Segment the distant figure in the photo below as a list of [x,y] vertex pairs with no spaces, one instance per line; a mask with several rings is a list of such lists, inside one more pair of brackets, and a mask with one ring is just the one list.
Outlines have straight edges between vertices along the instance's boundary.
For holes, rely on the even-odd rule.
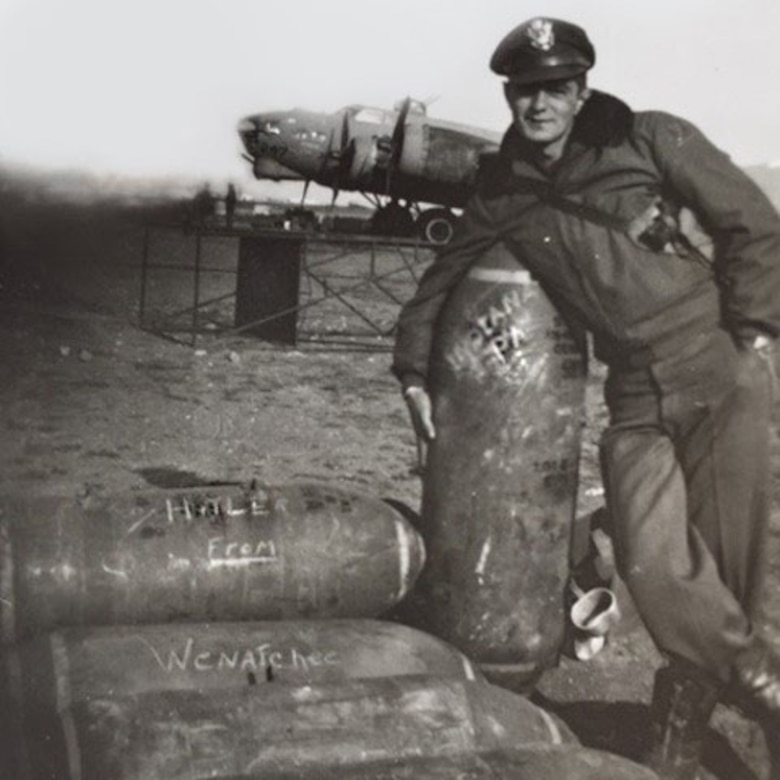
[[226,224],[228,229],[232,228],[234,215],[237,201],[237,193],[233,184],[229,182],[225,199],[225,204]]
[[195,195],[193,202],[194,217],[193,221],[196,227],[200,227],[204,226],[210,213],[213,211],[213,197],[208,184],[204,184]]

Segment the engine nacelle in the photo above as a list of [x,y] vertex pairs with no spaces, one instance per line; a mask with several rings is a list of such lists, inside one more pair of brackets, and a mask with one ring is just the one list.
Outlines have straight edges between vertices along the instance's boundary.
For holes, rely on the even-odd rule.
[[443,183],[464,184],[470,186],[476,183],[480,156],[483,148],[478,144],[469,144],[459,131],[450,128],[436,127],[422,122],[411,122],[406,125],[402,149],[399,159],[397,172],[401,174]]
[[349,173],[350,181],[360,187],[367,187],[375,185],[379,176],[384,175],[391,156],[391,144],[389,139],[385,137],[369,136],[356,136],[351,142],[353,150]]

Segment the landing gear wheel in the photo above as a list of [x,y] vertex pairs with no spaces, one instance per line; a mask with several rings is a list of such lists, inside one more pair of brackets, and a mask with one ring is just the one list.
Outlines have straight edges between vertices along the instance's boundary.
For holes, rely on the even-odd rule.
[[418,235],[425,240],[431,243],[439,245],[447,244],[452,239],[457,221],[458,217],[447,209],[430,209],[421,213],[416,223]]
[[379,235],[398,236],[407,237],[413,235],[415,227],[414,219],[408,208],[403,207],[398,204],[391,203],[376,210],[372,220],[372,233]]

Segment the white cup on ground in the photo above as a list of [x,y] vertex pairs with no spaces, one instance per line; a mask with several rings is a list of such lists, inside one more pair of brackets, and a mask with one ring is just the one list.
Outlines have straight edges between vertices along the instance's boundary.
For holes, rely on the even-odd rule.
[[579,660],[588,660],[597,654],[605,645],[607,632],[620,620],[620,611],[616,596],[608,587],[598,587],[585,592],[572,583],[572,589],[576,598],[570,609],[570,617],[572,624],[577,630],[574,643],[574,653]]

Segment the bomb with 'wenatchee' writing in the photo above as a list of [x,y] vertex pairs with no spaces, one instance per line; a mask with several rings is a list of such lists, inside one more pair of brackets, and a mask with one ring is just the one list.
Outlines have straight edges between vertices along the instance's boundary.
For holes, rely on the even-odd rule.
[[0,644],[6,644],[60,626],[309,618],[376,617],[403,598],[423,566],[424,552],[421,538],[400,512],[385,502],[349,489],[317,483],[294,483],[278,486],[229,486],[141,492],[83,499],[48,497],[1,500],[0,510]]
[[221,690],[259,685],[333,683],[350,679],[427,674],[471,680],[482,678],[465,656],[441,640],[404,625],[384,621],[342,619],[74,628],[59,629],[5,650],[0,680],[6,684],[5,692],[0,687],[0,700],[16,713],[25,712],[32,719],[63,708],[63,691],[67,691],[67,705],[113,695],[129,696],[152,692]]

